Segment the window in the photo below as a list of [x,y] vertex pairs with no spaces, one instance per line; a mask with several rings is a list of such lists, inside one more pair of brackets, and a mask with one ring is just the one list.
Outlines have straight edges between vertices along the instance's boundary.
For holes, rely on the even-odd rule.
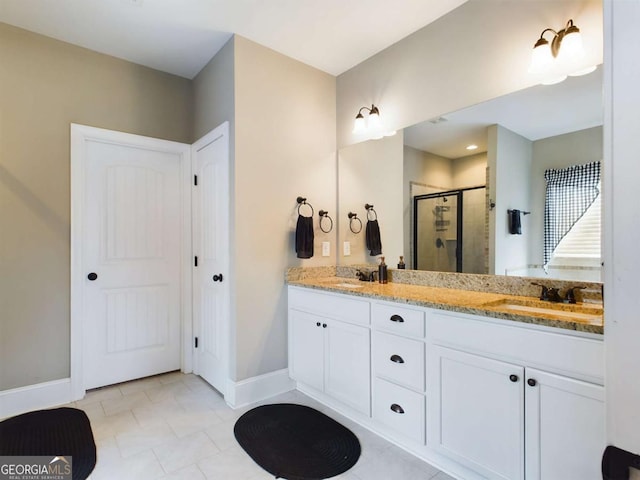
[[549,264],[555,266],[582,266],[599,267],[601,260],[601,195],[597,195],[595,200],[583,215],[574,225],[558,244],[552,255]]
[[600,197],[599,193],[600,177],[600,161],[582,165],[578,165],[559,170],[553,169],[545,171],[545,177],[547,184],[545,202],[544,229],[544,267],[547,268],[552,259],[554,265],[593,266],[600,263]]

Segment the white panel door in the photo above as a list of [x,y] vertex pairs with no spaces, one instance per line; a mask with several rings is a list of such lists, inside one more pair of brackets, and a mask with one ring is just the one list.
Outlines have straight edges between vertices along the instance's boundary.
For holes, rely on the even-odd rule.
[[604,387],[533,369],[526,368],[527,383],[525,390],[526,416],[526,480],[565,479],[574,478],[584,480],[602,479],[601,466],[601,459],[605,446],[605,428]]
[[524,416],[523,367],[438,346],[429,347],[427,387],[427,417],[428,445],[466,465],[489,479],[516,480],[524,478]]
[[127,135],[127,143],[86,140],[84,149],[84,166],[85,172],[82,245],[84,273],[83,336],[83,370],[84,388],[88,389],[178,369],[181,365],[181,276],[182,188],[181,169],[184,158],[183,154],[154,148],[150,144],[153,140],[146,138],[139,144],[135,144],[135,136]]
[[194,329],[197,340],[195,371],[199,375],[224,395],[230,377],[228,372],[229,340],[229,253],[228,144],[228,123],[224,123],[192,145],[192,153],[194,177],[193,198],[193,251],[195,256],[193,270],[193,300]]

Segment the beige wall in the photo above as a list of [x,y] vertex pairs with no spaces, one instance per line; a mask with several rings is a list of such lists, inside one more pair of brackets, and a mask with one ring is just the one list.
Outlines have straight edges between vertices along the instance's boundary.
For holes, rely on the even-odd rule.
[[488,149],[487,153],[489,170],[491,175],[489,197],[495,201],[495,208],[489,212],[489,273],[503,275],[508,271],[526,269],[528,265],[528,239],[531,234],[529,224],[532,215],[540,215],[536,211],[531,215],[521,216],[522,226],[522,234],[509,234],[508,212],[511,208],[530,212],[530,185],[529,180],[532,158],[532,142],[525,138],[499,125],[494,125],[488,128]]
[[[342,265],[367,263],[379,264],[379,256],[370,256],[370,251],[366,249],[365,235],[367,216],[364,205],[368,203],[374,205],[380,229],[383,255],[387,264],[391,266],[397,265],[399,256],[403,254],[403,136],[401,131],[394,136],[365,142],[340,149],[339,156],[339,243],[338,263]],[[356,234],[350,232],[348,212],[357,213],[362,223],[362,231]],[[351,256],[344,256],[342,246],[344,241],[349,241],[351,246]],[[356,232],[360,225],[355,220],[352,227]]]
[[0,186],[0,390],[69,377],[70,215],[70,122],[185,142],[191,140],[192,102],[190,81],[113,58],[0,23]]
[[452,160],[452,173],[453,179],[452,183],[455,189],[473,187],[486,184],[487,152],[483,152],[473,155],[462,157]]
[[568,19],[572,18],[581,30],[588,54],[584,60],[585,65],[602,64],[602,2],[598,0],[579,1],[575,0],[551,1],[527,0],[470,0],[448,14],[339,76],[337,82],[337,111],[338,145],[342,147],[363,140],[351,133],[354,118],[360,107],[374,103],[380,108],[381,115],[390,129],[400,129],[422,121],[534,85],[537,81],[527,73],[531,47],[544,28],[560,29]]
[[[236,360],[235,380],[240,380],[287,367],[287,306],[284,270],[290,266],[335,265],[336,229],[326,235],[318,229],[318,210],[325,209],[336,221],[335,77],[310,67],[241,37],[235,36],[235,199],[235,256]],[[315,209],[315,255],[311,260],[297,259],[294,249],[296,213],[298,195],[305,196]],[[321,241],[331,241],[331,257],[321,257]]]

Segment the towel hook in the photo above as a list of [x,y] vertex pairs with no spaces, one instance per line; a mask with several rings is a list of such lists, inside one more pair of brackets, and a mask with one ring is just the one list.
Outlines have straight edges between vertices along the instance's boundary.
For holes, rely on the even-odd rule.
[[[349,227],[352,233],[357,234],[361,232],[362,230],[362,221],[357,217],[357,213],[349,212],[348,214],[348,218],[350,219],[349,223]],[[358,221],[359,223],[359,229],[356,231],[354,230],[353,225],[354,220]]]
[[[372,221],[377,220],[377,212],[374,210],[373,205],[367,203],[366,205],[365,203],[365,208],[367,212],[367,220]],[[372,213],[376,216],[374,218],[370,218],[370,212],[374,212]]]
[[311,210],[311,215],[308,217],[312,217],[314,213],[314,210],[311,204],[307,203],[307,199],[304,197],[298,196],[296,200],[298,204],[298,214],[302,216],[305,216],[303,215],[302,215],[300,210],[303,205],[307,205]]
[[[523,215],[528,215],[532,213],[528,211],[520,211]],[[510,215],[514,210],[508,209],[507,211]]]
[[[330,233],[332,231],[333,227],[333,221],[330,216],[329,218],[328,212],[324,210],[320,210],[319,213],[320,220],[319,222],[319,226],[322,232],[326,233]],[[329,220],[330,221],[330,225],[328,230],[324,230],[322,222],[325,218]]]

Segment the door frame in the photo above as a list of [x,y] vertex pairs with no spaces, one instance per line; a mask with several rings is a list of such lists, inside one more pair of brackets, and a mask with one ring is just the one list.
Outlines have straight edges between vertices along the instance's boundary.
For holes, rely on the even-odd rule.
[[70,303],[70,375],[72,400],[80,400],[85,394],[83,371],[83,320],[85,277],[86,270],[82,253],[82,245],[84,230],[83,220],[85,211],[85,179],[86,143],[90,141],[134,147],[139,147],[160,152],[180,155],[181,195],[182,203],[181,228],[181,370],[186,373],[191,372],[193,367],[193,347],[191,261],[191,146],[187,144],[72,123],[70,127],[70,155],[71,187],[70,210],[71,215],[70,242],[70,286],[71,290]]

